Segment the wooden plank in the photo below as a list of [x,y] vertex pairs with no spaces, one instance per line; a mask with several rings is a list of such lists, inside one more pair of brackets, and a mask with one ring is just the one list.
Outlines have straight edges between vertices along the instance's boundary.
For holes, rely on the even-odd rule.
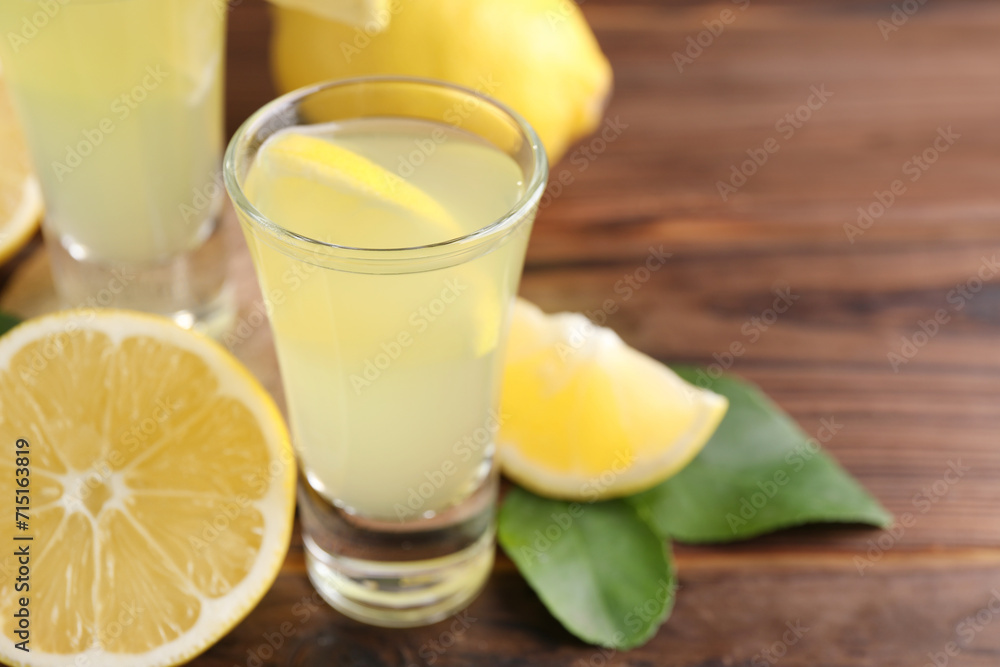
[[[990,168],[999,140],[994,121],[1000,108],[1000,73],[991,65],[1000,55],[995,36],[1000,20],[997,7],[967,3],[926,6],[902,29],[884,41],[875,24],[892,9],[872,3],[780,7],[756,2],[679,74],[671,56],[731,2],[681,7],[646,5],[633,8],[589,2],[586,8],[616,69],[616,93],[606,115],[629,125],[594,161],[568,159],[554,169],[555,176],[565,171],[574,181],[541,218],[531,257],[581,259],[580,253],[614,254],[635,235],[715,249],[762,248],[848,242],[842,225],[857,220],[857,207],[871,205],[874,193],[901,177],[908,191],[855,243],[863,245],[943,241],[997,241],[1000,230],[993,222],[1000,215]],[[722,201],[715,185],[770,136],[779,140],[780,148],[727,202]],[[937,128],[951,126],[963,136],[914,183],[901,171],[912,156],[932,145]],[[824,84],[834,95],[786,140],[774,125],[808,99],[810,86]]]
[[802,555],[694,554],[679,557],[680,587],[672,619],[646,647],[620,654],[580,644],[550,617],[507,560],[500,563],[483,595],[463,614],[425,629],[387,630],[365,626],[348,620],[324,606],[302,575],[301,555],[293,552],[278,583],[251,616],[198,662],[207,665],[286,665],[317,667],[335,664],[376,666],[435,665],[573,666],[596,665],[718,666],[745,665],[913,667],[923,665],[950,647],[959,655],[948,663],[965,667],[995,666],[1000,647],[1000,562],[994,550],[930,555],[919,558],[889,554],[860,575],[850,555],[803,560]]

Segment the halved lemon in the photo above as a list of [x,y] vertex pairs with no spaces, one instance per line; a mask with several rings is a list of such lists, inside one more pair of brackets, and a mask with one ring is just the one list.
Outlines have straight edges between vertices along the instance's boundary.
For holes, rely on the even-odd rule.
[[10,258],[30,239],[36,230],[42,214],[42,199],[39,185],[33,173],[26,144],[19,125],[16,119],[2,78],[0,78],[0,164],[0,264]]
[[677,473],[702,449],[718,426],[729,404],[724,397],[688,384],[666,366],[626,345],[612,330],[595,325],[579,313],[546,314],[528,302],[518,299],[514,309],[503,381],[498,455],[505,474],[517,483],[541,495],[571,500],[592,501],[637,493]]
[[90,665],[141,667],[175,665],[186,662],[212,645],[248,614],[274,582],[288,549],[294,509],[295,464],[285,426],[271,399],[247,370],[217,344],[160,318],[121,311],[68,311],[25,322],[0,338],[0,492],[12,509],[2,531],[6,555],[0,557],[0,617],[0,660],[11,665],[68,665],[84,655]]

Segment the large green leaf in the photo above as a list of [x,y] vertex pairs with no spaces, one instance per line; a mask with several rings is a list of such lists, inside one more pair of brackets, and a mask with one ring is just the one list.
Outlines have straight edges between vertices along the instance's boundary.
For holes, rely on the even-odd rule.
[[[689,543],[727,542],[744,539],[783,528],[815,522],[863,523],[884,527],[890,524],[893,517],[812,438],[755,386],[727,375],[714,380],[695,368],[675,366],[674,370],[691,383],[696,382],[730,399],[729,409],[718,429],[701,453],[683,471],[648,491],[628,499],[661,534]],[[839,436],[843,425],[832,416],[822,421],[816,438],[825,441]]]
[[0,312],[0,335],[2,335],[15,326],[20,323],[20,320],[13,316],[6,313]]
[[617,649],[628,649],[641,645],[651,638],[668,615],[673,605],[675,581],[669,548],[628,502],[619,500],[590,504],[573,503],[543,498],[519,488],[512,488],[500,510],[498,534],[501,545],[548,609],[570,632],[590,643]]

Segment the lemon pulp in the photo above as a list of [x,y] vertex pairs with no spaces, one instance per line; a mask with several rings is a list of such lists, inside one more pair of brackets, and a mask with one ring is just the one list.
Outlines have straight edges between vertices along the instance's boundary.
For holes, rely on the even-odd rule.
[[[181,663],[203,651],[241,620],[271,586],[287,551],[294,507],[295,464],[282,420],[272,402],[249,373],[218,345],[162,319],[119,311],[63,312],[19,325],[0,340],[0,440],[11,444],[11,455],[0,461],[0,491],[14,499],[16,489],[28,489],[25,526],[16,530],[17,545],[27,547],[30,582],[16,595],[0,595],[0,613],[10,619],[29,599],[30,653],[18,651],[14,623],[3,624],[0,656],[7,664],[62,665],[73,654],[86,654],[93,665],[140,667]],[[10,557],[0,558],[0,571],[11,584],[22,563]]]
[[505,370],[501,408],[506,418],[500,433],[500,457],[505,473],[522,485],[544,495],[575,500],[596,500],[638,492],[676,473],[694,457],[707,442],[724,415],[728,404],[724,397],[688,384],[665,366],[625,344],[612,330],[591,324],[583,315],[567,313],[546,315],[527,301],[518,300],[514,312]]

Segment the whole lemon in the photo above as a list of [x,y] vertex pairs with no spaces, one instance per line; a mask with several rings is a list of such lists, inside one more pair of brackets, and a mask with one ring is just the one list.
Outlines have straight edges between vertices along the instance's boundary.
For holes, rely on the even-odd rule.
[[323,18],[317,14],[279,4],[275,6],[272,45],[272,63],[278,87],[284,92],[324,80],[369,75],[409,75],[445,80],[472,88],[501,100],[522,114],[539,133],[552,163],[558,160],[572,141],[593,131],[599,123],[612,83],[611,68],[580,10],[572,0],[390,0],[377,20],[351,25]]

